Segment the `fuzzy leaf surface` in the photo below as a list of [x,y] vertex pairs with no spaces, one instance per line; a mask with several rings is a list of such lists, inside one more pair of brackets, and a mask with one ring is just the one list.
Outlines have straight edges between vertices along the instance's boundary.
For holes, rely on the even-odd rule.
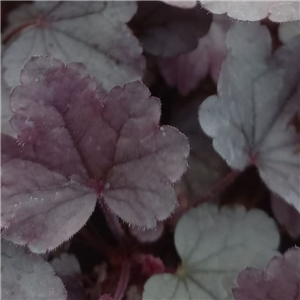
[[[243,21],[258,21],[268,17],[271,21],[278,22],[284,22],[288,23],[300,19],[300,5],[298,1],[269,1],[268,3],[248,1],[247,0],[239,1],[204,1],[206,0],[200,2],[205,8],[214,14],[226,14],[231,18]],[[162,1],[168,4],[176,6],[182,8],[187,8],[195,6],[197,3],[197,1]]]
[[139,242],[144,243],[151,243],[157,241],[162,235],[164,231],[164,225],[162,222],[158,222],[156,227],[154,228],[147,229],[135,227],[130,227],[129,230],[130,232]]
[[1,299],[9,300],[22,299],[34,299],[38,300],[43,299],[47,300],[50,299],[54,299],[65,300],[67,297],[64,286],[61,280],[56,276],[54,271],[50,264],[46,262],[40,257],[26,252],[25,248],[15,246],[3,241],[1,243]]
[[185,170],[189,147],[186,137],[176,129],[169,126],[159,127],[160,111],[160,103],[158,99],[151,96],[149,90],[140,82],[133,82],[121,87],[116,87],[104,98],[100,98],[95,81],[89,76],[83,65],[76,63],[65,65],[60,60],[41,57],[34,57],[26,65],[21,76],[22,85],[14,89],[10,102],[14,115],[11,122],[18,134],[18,140],[6,135],[2,136],[2,225],[5,229],[3,237],[18,244],[28,244],[33,252],[42,252],[53,249],[74,234],[85,224],[95,207],[97,198],[101,198],[110,210],[127,222],[138,226],[155,227],[157,221],[166,219],[174,209],[176,202],[176,197],[171,183],[177,181]]
[[126,24],[136,12],[136,2],[79,1],[61,2],[48,1],[44,2],[38,2],[22,6],[10,15],[11,33],[17,28],[25,28],[11,39],[3,54],[3,65],[5,69],[4,77],[10,87],[14,87],[19,84],[19,73],[25,64],[34,55],[47,55],[55,57],[67,63],[74,61],[82,62],[86,65],[90,73],[97,78],[98,83],[106,92],[116,85],[122,85],[131,80],[137,80],[142,78],[145,63],[138,41],[132,34]]
[[182,53],[191,51],[197,47],[198,39],[203,36],[208,32],[212,17],[212,16],[207,13],[199,4],[193,8],[185,9],[173,6],[171,6],[159,1],[139,1],[137,13],[132,20],[131,24],[145,51],[151,54],[163,57],[172,57]]
[[256,24],[236,24],[228,31],[227,42],[229,53],[222,67],[218,83],[218,96],[211,96],[200,106],[199,115],[199,121],[205,133],[212,137],[215,150],[224,158],[229,166],[235,169],[243,170],[248,166],[253,164],[257,166],[261,177],[270,189],[277,193],[289,203],[297,207],[299,203],[300,192],[299,187],[299,135],[290,121],[299,109],[300,86],[299,81],[300,75],[299,50],[300,40],[297,36],[271,55],[271,39],[266,27]]
[[143,296],[143,300],[156,299],[187,299],[191,300],[200,299],[212,300],[221,299],[233,299],[231,289],[235,284],[236,277],[240,270],[248,266],[265,266],[269,260],[276,252],[279,242],[279,236],[275,222],[262,211],[255,209],[246,212],[244,207],[238,206],[233,208],[225,207],[220,210],[214,205],[204,204],[189,211],[180,219],[175,232],[175,246],[182,260],[182,264],[175,275],[171,274],[156,275],[150,278],[146,283]]
[[298,300],[300,295],[299,293],[300,287],[300,248],[292,248],[286,252],[283,256],[276,256],[272,258],[267,267],[266,270],[262,270],[253,268],[247,268],[240,273],[237,280],[238,284],[238,288],[235,288],[233,292],[236,300],[280,300],[285,299],[294,300]]

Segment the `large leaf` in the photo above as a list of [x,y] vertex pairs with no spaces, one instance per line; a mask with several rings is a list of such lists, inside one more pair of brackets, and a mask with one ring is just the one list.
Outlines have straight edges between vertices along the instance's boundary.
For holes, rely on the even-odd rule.
[[240,206],[233,208],[223,208],[219,211],[216,206],[204,204],[199,207],[191,210],[183,216],[176,227],[175,236],[175,242],[176,248],[182,260],[182,264],[174,275],[170,274],[156,275],[150,278],[145,285],[143,297],[144,300],[165,299],[183,299],[187,300],[202,299],[208,300],[225,299],[232,299],[231,289],[235,284],[236,277],[241,269],[247,266],[259,266],[264,267],[269,260],[274,255],[280,241],[275,222],[263,212],[256,209],[246,212],[244,208]]
[[171,183],[177,181],[185,170],[189,147],[186,137],[174,128],[169,126],[159,127],[160,103],[158,99],[151,96],[149,90],[140,82],[128,83],[124,88],[116,87],[103,99],[99,96],[95,82],[87,74],[82,64],[72,63],[66,66],[60,60],[45,58],[33,58],[26,65],[21,76],[22,85],[14,89],[11,98],[11,106],[14,112],[12,123],[18,134],[18,140],[3,134],[2,141],[2,225],[5,229],[3,237],[18,244],[28,244],[33,252],[43,252],[54,248],[77,232],[85,223],[93,211],[97,198],[104,200],[105,205],[126,222],[145,227],[155,227],[157,221],[166,219],[174,209],[176,202],[176,197]]
[[107,91],[116,85],[122,85],[131,80],[141,79],[145,63],[141,54],[142,50],[137,41],[125,23],[129,21],[136,11],[136,3],[128,1],[124,2],[82,1],[55,2],[51,1],[38,2],[33,4],[22,6],[17,10],[13,12],[10,21],[12,27],[11,32],[20,31],[9,43],[3,54],[3,65],[5,69],[5,78],[9,86],[13,87],[19,84],[19,74],[26,62],[34,55],[51,55],[67,63],[73,61],[83,62],[87,67],[90,73],[97,78],[99,84]]
[[[262,19],[267,18],[275,22],[289,22],[297,20],[300,20],[300,6],[299,1],[259,1],[250,1],[246,0],[234,1],[212,1],[204,0],[200,2],[206,9],[215,14],[226,14],[231,18],[243,21],[257,21]],[[182,8],[187,8],[195,6],[197,2],[196,0],[195,1],[191,0],[192,1],[162,1],[164,2]]]
[[299,108],[300,86],[299,82],[300,74],[299,52],[300,42],[299,37],[294,38],[273,55],[271,53],[271,40],[267,28],[258,24],[235,24],[229,32],[227,38],[229,53],[222,67],[218,83],[218,96],[211,96],[200,106],[199,115],[199,121],[204,131],[213,138],[213,144],[215,149],[226,161],[231,168],[242,170],[252,164],[256,165],[262,178],[271,190],[278,194],[291,204],[298,208],[300,192],[299,179],[299,135],[290,122]]
[[281,300],[285,299],[290,300],[299,300],[300,292],[299,294],[300,282],[300,248],[292,248],[286,252],[283,256],[275,256],[268,265],[265,271],[252,268],[248,268],[241,272],[238,277],[238,288],[235,288],[233,292],[236,300]]
[[51,299],[62,300],[66,300],[66,292],[63,284],[60,279],[56,276],[54,271],[50,264],[46,262],[40,257],[26,252],[25,248],[17,247],[2,241],[1,246],[1,299],[6,300],[26,299],[35,300],[46,300]]
[[207,13],[199,4],[193,8],[186,9],[182,9],[178,7],[168,5],[159,1],[139,1],[137,14],[134,17],[130,23],[143,46],[145,52],[164,57],[172,57],[185,52],[191,51],[197,47],[198,39],[203,36],[208,32],[212,17],[212,16]]

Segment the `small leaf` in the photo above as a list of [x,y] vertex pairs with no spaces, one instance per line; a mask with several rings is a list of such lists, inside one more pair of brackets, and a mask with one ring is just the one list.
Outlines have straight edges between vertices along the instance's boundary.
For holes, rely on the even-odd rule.
[[276,195],[272,195],[271,201],[271,205],[273,213],[278,222],[284,227],[287,232],[292,238],[297,239],[300,235],[300,208],[297,209],[291,205],[287,203],[281,198]]
[[230,30],[227,37],[227,42],[229,49],[229,53],[222,67],[218,83],[218,96],[211,96],[200,106],[199,119],[201,126],[206,133],[213,138],[213,145],[215,149],[226,161],[231,168],[242,170],[252,164],[256,165],[262,178],[269,188],[282,197],[289,203],[297,207],[299,203],[300,190],[299,181],[299,134],[292,125],[290,121],[297,112],[300,93],[299,37],[292,40],[272,55],[271,50],[271,39],[266,27],[254,24],[235,24]]
[[42,3],[38,1],[33,4],[22,6],[14,12],[10,18],[10,22],[23,29],[7,46],[3,54],[3,65],[5,69],[4,77],[10,87],[16,86],[19,82],[19,73],[30,57],[37,55],[47,55],[55,57],[65,62],[78,61],[84,63],[92,75],[96,77],[99,84],[106,92],[116,85],[122,85],[131,80],[141,79],[145,65],[145,61],[141,54],[142,50],[137,41],[125,23],[129,21],[136,12],[136,2],[130,2],[80,1],[62,2],[47,1]]
[[136,227],[130,227],[129,230],[130,232],[139,242],[144,243],[151,243],[156,241],[162,236],[164,229],[164,225],[162,222],[158,222],[156,227],[148,229]]
[[234,295],[236,300],[281,300],[285,299],[292,300],[299,300],[300,272],[300,248],[292,248],[285,253],[284,256],[274,256],[269,263],[265,271],[252,268],[248,268],[241,272],[238,277],[238,287],[233,290]]
[[38,253],[53,249],[77,232],[86,222],[94,209],[97,198],[103,198],[105,205],[125,221],[141,227],[155,227],[157,222],[166,219],[174,209],[176,202],[176,197],[171,184],[179,179],[185,170],[189,147],[186,137],[174,128],[169,126],[159,127],[160,103],[158,99],[151,96],[149,90],[140,82],[128,83],[124,88],[116,87],[103,99],[99,96],[95,81],[89,77],[82,64],[72,63],[66,66],[59,60],[47,58],[34,57],[26,65],[21,76],[22,85],[14,89],[11,98],[11,106],[14,112],[12,123],[18,134],[18,140],[3,134],[2,139],[2,225],[5,229],[3,237],[18,244],[27,244],[32,251]]
[[275,222],[262,211],[255,209],[246,212],[242,205],[234,208],[225,207],[220,210],[216,206],[204,204],[196,208],[192,209],[183,216],[176,227],[175,236],[175,246],[182,260],[182,264],[175,275],[171,274],[155,275],[148,280],[144,288],[143,300],[153,299],[184,299],[188,300],[199,299],[213,300],[220,299],[232,299],[231,289],[235,284],[235,280],[240,269],[249,266],[264,266],[275,253],[279,243],[279,236]]
[[51,261],[51,264],[54,269],[59,276],[76,276],[76,275],[81,273],[81,270],[80,265],[76,257],[67,253],[62,253],[59,257],[55,258]]
[[185,53],[173,58],[161,58],[159,61],[159,67],[168,85],[177,87],[178,91],[183,95],[186,95],[196,88],[201,81],[209,74],[215,82],[218,79],[222,63],[226,57],[227,51],[225,40],[227,31],[231,24],[230,19],[225,16],[214,16],[213,21],[207,34],[199,40],[197,48],[191,52]]
[[138,1],[138,12],[131,21],[131,25],[134,29],[136,35],[142,44],[145,52],[164,57],[173,57],[179,54],[193,50],[197,47],[198,39],[207,33],[211,22],[212,16],[207,13],[199,4],[193,8],[185,9],[178,8],[180,7],[171,6],[159,1]]
[[25,248],[18,247],[11,245],[6,242],[2,241],[1,246],[1,299],[9,300],[24,299],[57,299],[61,300],[66,299],[66,292],[63,284],[59,278],[55,274],[51,266],[40,257],[26,252]]

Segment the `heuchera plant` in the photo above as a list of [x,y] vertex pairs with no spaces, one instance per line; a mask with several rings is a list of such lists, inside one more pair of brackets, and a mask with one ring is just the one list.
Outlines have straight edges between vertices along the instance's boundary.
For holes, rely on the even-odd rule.
[[197,2],[201,2],[204,8],[211,12],[215,14],[226,14],[230,17],[238,20],[245,21],[257,21],[262,19],[267,18],[275,22],[288,22],[295,21],[300,19],[299,3],[296,1],[261,1],[257,2],[247,1],[221,1],[221,3],[217,1],[201,0],[202,1],[192,0],[190,1],[162,1],[172,5],[183,8],[189,8],[197,5]]
[[58,299],[65,300],[299,300],[300,280],[300,134],[300,55],[299,2],[294,2],[130,1],[90,1],[14,3],[5,1],[0,3],[3,22],[1,101],[1,300]]
[[10,102],[13,111],[12,126],[18,131],[18,140],[5,135],[2,136],[2,216],[3,238],[21,245],[27,244],[32,251],[39,253],[54,249],[64,241],[68,239],[84,225],[94,209],[97,201],[108,207],[112,212],[128,223],[140,226],[155,227],[157,220],[165,220],[174,209],[176,198],[170,183],[177,181],[186,168],[186,160],[189,150],[187,139],[174,128],[169,126],[159,127],[160,105],[158,99],[151,97],[148,89],[140,82],[129,83],[122,88],[117,86],[103,99],[99,96],[95,81],[88,76],[84,67],[75,63],[66,66],[59,60],[39,57],[31,59],[26,65],[21,76],[22,85],[14,89]]
[[300,74],[299,60],[300,42],[299,36],[292,39],[273,54],[271,54],[271,39],[266,27],[256,24],[247,25],[243,24],[235,24],[228,33],[227,40],[229,52],[223,64],[218,83],[218,96],[210,96],[201,106],[199,112],[199,121],[204,131],[213,138],[213,146],[232,168],[242,170],[251,165],[257,166],[261,177],[268,186],[296,208],[300,210],[299,201],[300,192],[299,177],[299,134],[293,126],[289,124],[299,108],[300,86],[299,80]]
[[294,248],[289,250],[282,256],[274,256],[269,263],[265,271],[252,268],[248,268],[241,272],[237,280],[239,287],[235,288],[233,292],[236,300],[250,299],[249,300],[255,299],[259,300],[280,299],[288,299],[295,300],[299,299],[299,289],[300,275],[299,271],[300,255],[300,248]]

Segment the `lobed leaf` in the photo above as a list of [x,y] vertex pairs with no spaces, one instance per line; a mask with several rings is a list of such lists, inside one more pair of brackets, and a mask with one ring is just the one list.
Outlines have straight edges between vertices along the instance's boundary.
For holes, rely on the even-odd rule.
[[222,67],[218,83],[218,96],[211,96],[200,106],[199,119],[201,126],[206,133],[213,138],[213,144],[215,149],[226,161],[231,168],[242,170],[252,163],[256,165],[262,178],[269,188],[282,197],[289,203],[297,207],[300,195],[299,182],[299,134],[292,125],[290,121],[297,112],[297,108],[300,91],[299,37],[294,38],[272,55],[271,50],[271,39],[266,27],[256,24],[235,24],[230,30],[227,37],[227,42],[229,49],[229,53]]
[[63,2],[45,1],[47,2],[37,2],[33,4],[22,6],[11,14],[10,23],[14,25],[11,32],[18,28],[20,32],[11,40],[4,51],[2,62],[5,69],[4,77],[10,87],[16,86],[19,82],[19,73],[25,64],[34,55],[47,55],[55,57],[65,62],[78,61],[84,63],[92,75],[96,77],[99,84],[106,92],[116,85],[122,85],[131,80],[141,79],[145,66],[145,61],[141,54],[142,50],[137,40],[132,34],[126,24],[136,12],[136,2],[79,1]]
[[94,210],[97,199],[103,199],[108,208],[128,223],[144,227],[156,227],[156,222],[166,219],[174,209],[176,202],[176,196],[171,184],[179,179],[185,170],[189,147],[186,137],[174,128],[169,126],[159,127],[160,103],[158,99],[151,96],[149,90],[140,82],[132,82],[122,87],[115,87],[104,99],[99,95],[95,81],[91,79],[82,64],[72,63],[66,66],[60,60],[40,57],[34,57],[27,63],[21,75],[22,85],[14,89],[11,98],[11,106],[14,112],[12,123],[18,134],[18,140],[8,136],[2,136],[2,215],[1,226],[5,228],[3,237],[18,244],[27,244],[31,250],[38,253],[53,249],[77,232],[86,222]]
[[177,87],[178,91],[183,95],[187,95],[198,86],[201,81],[209,74],[214,81],[218,79],[221,67],[227,53],[227,49],[225,41],[226,39],[226,34],[230,26],[230,20],[225,16],[217,16],[213,16],[213,21],[208,32],[204,37],[200,38],[196,49],[190,52],[181,54],[176,57],[166,58],[161,58],[159,61],[160,70],[168,85]]
[[292,248],[286,252],[283,256],[276,256],[271,259],[265,271],[253,268],[247,268],[240,273],[237,280],[238,282],[238,287],[233,290],[234,295],[236,300],[280,300],[284,299],[295,300],[299,300],[300,272],[300,248]]
[[153,299],[204,299],[208,300],[225,299],[232,299],[231,288],[235,286],[235,280],[241,268],[248,266],[264,266],[275,253],[279,243],[279,236],[275,222],[262,211],[255,209],[246,212],[242,205],[234,208],[226,207],[219,210],[215,205],[204,204],[191,210],[182,217],[177,225],[175,233],[175,246],[182,260],[182,264],[174,275],[170,274],[156,275],[150,278],[145,284],[143,298],[144,300]]
[[26,252],[25,248],[17,247],[3,241],[1,243],[1,299],[11,300],[20,299],[56,299],[63,300],[67,299],[66,291],[62,282],[56,275],[50,264],[46,262],[40,257]]
[[[200,0],[201,4],[209,11],[214,14],[226,14],[230,17],[242,21],[258,21],[267,18],[275,22],[291,22],[300,19],[300,7],[298,1],[282,1],[256,2],[244,0],[242,1],[214,1]],[[162,1],[164,2],[182,8],[187,8],[192,7],[196,5],[197,1],[185,1],[187,2],[179,1]]]
[[192,8],[186,9],[168,5],[159,1],[139,1],[137,13],[132,20],[131,24],[137,37],[139,38],[145,52],[162,57],[173,57],[182,53],[191,51],[197,47],[198,39],[203,36],[208,32],[212,17],[206,13],[206,12],[199,4]]

